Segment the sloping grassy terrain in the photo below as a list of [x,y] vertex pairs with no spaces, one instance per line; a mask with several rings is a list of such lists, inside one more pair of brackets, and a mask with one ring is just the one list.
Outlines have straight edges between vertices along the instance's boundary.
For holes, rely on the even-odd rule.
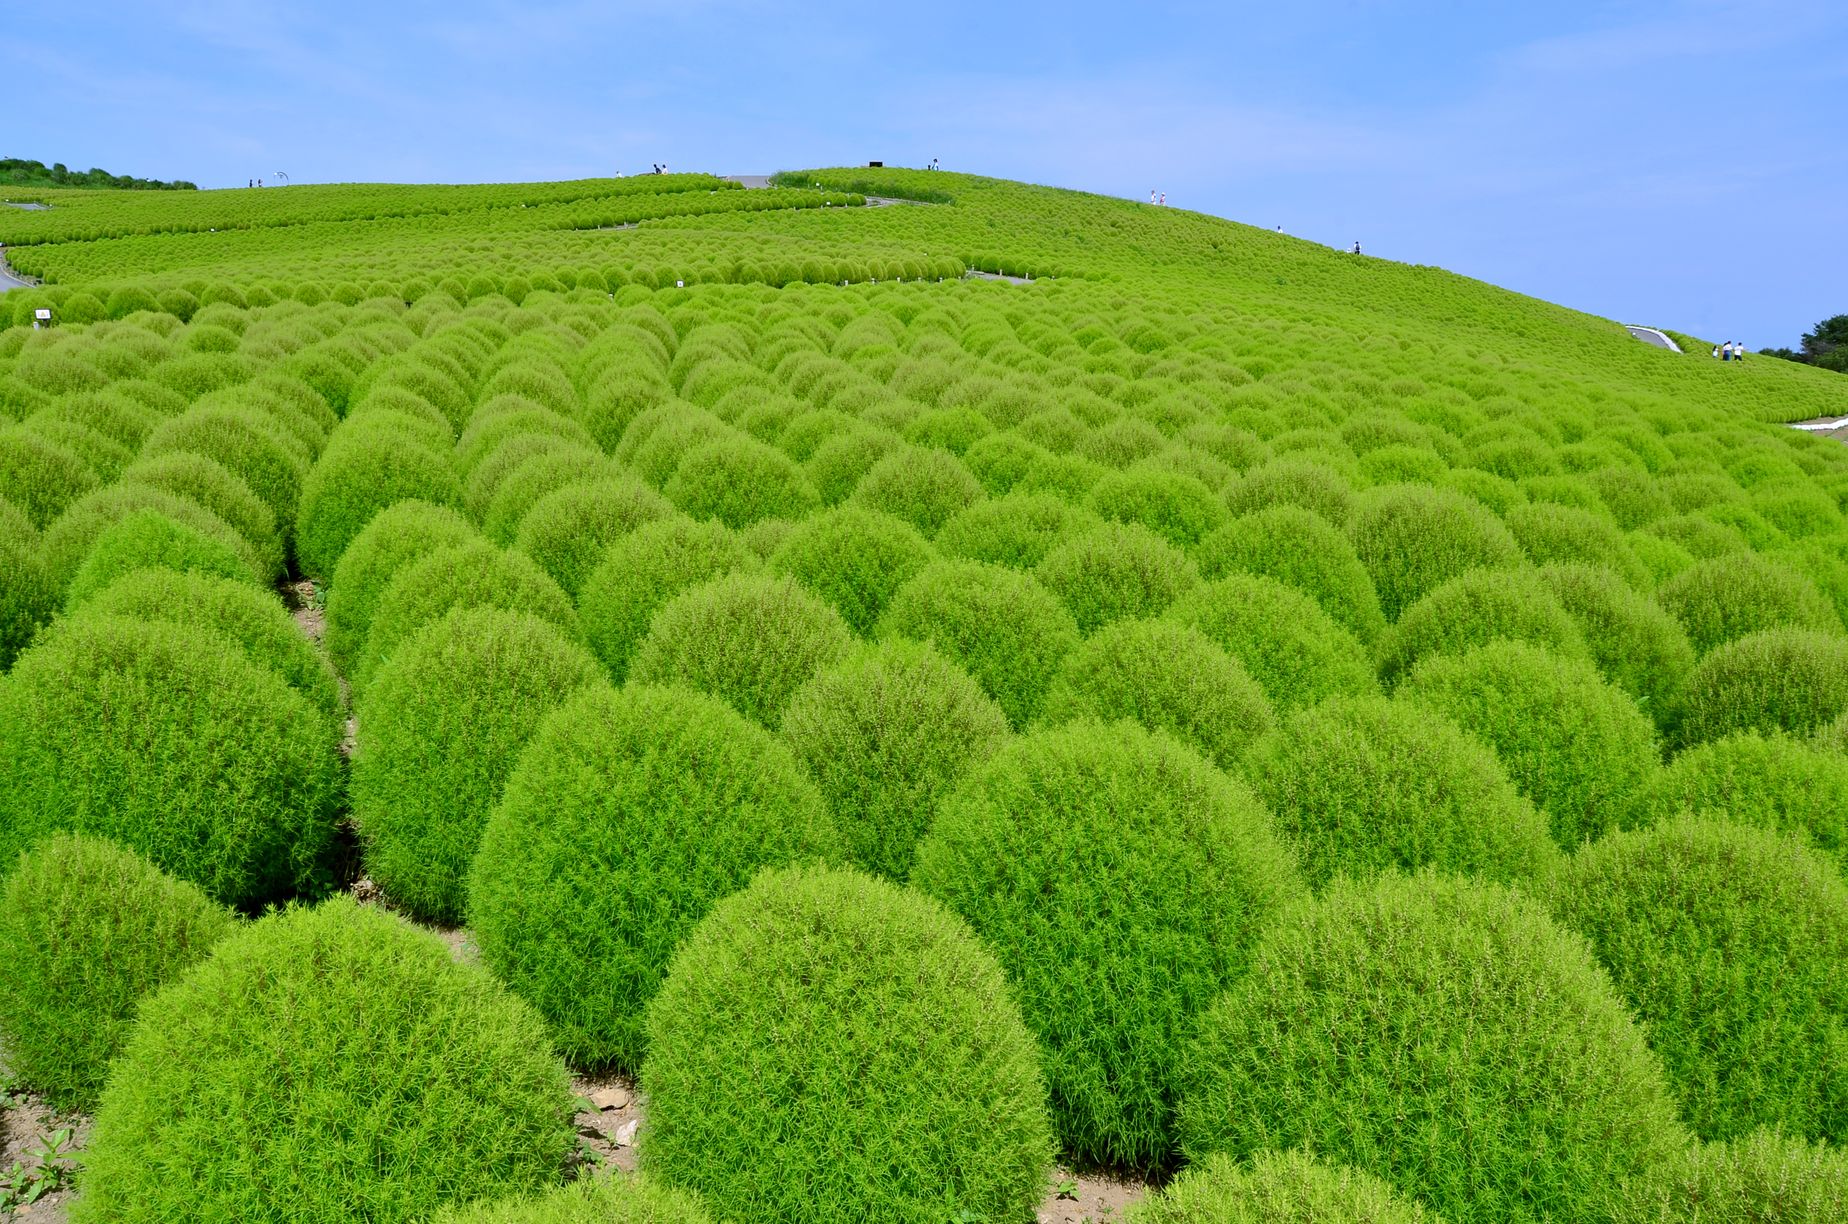
[[[493,1026],[512,1003],[473,984],[435,1027],[394,1012],[389,1029],[430,1085],[479,1086],[447,1053],[469,1032],[511,1063],[636,1074],[672,1122],[644,1174],[708,1197],[714,1219],[1028,1219],[1049,1156],[1250,1189],[1302,1144],[1344,1185],[1454,1221],[1614,1218],[1697,1168],[1741,1201],[1848,1142],[1848,879],[1848,448],[1777,423],[1848,411],[1840,378],[1775,360],[1720,364],[1639,344],[1616,324],[1435,270],[1373,260],[1180,210],[942,173],[821,169],[754,191],[701,175],[484,187],[343,186],[171,194],[56,193],[51,210],[0,216],[9,259],[47,284],[0,296],[0,762],[0,875],[55,833],[103,836],[223,905],[319,904],[313,960],[244,973],[219,949],[162,989],[158,1028],[122,1038],[194,1069],[192,1109],[274,1095],[273,1069],[375,1052],[381,1018],[326,1007],[425,954],[331,902],[363,873],[403,912],[471,924],[490,974],[535,1020]],[[340,1092],[376,1101],[332,1149],[276,1162],[287,1109],[261,1110],[192,1159],[201,1184],[237,1185],[278,1219],[307,1219],[351,1170],[397,1161],[417,1111],[339,1071]],[[232,982],[274,1049],[222,1068],[182,1005]],[[286,579],[324,593],[330,663],[303,655],[267,589]],[[124,1128],[101,1126],[96,1166],[117,1189],[158,1174]],[[427,1210],[492,1196],[438,1159],[400,1199]],[[553,1105],[483,1097],[482,1126],[538,1128]],[[86,983],[119,1026],[140,976]],[[106,929],[60,959],[113,971]],[[852,1045],[896,1015],[904,1047]],[[1677,890],[1685,862],[1734,890]]]

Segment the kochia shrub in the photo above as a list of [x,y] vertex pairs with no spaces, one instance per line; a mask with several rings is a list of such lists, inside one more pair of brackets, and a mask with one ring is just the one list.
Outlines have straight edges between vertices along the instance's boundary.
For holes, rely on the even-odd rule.
[[663,489],[666,498],[682,511],[697,519],[715,519],[737,530],[765,518],[800,519],[812,513],[821,501],[801,468],[780,450],[751,438],[739,436],[708,442],[692,449],[681,460]]
[[762,873],[746,890],[721,902],[680,948],[648,1015],[650,1046],[642,1077],[650,1092],[648,1130],[641,1144],[644,1173],[703,1194],[716,1217],[779,1224],[856,1224],[867,1219],[909,1224],[1029,1218],[1043,1195],[1052,1144],[1036,1050],[993,957],[962,923],[926,897],[855,872],[794,869]]
[[303,482],[299,514],[295,521],[295,549],[303,572],[330,577],[348,545],[379,512],[399,501],[412,499],[455,508],[462,502],[460,483],[446,453],[424,446],[416,437],[364,416],[342,424]]
[[341,673],[351,676],[355,672],[381,598],[397,573],[425,556],[478,538],[478,531],[452,507],[413,499],[396,503],[376,515],[348,545],[334,571],[325,604],[325,646]]
[[97,616],[69,620],[21,655],[0,694],[0,848],[0,863],[47,833],[63,830],[108,836],[224,902],[251,903],[312,883],[332,837],[337,778],[336,742],[327,719],[279,676],[251,660],[237,645],[205,630]]
[[58,833],[42,841],[8,869],[0,890],[0,936],[12,950],[0,988],[0,1032],[13,1074],[60,1109],[93,1109],[111,1060],[118,1051],[142,997],[199,959],[233,926],[233,914],[209,900],[197,887],[168,877],[134,854],[102,838]]
[[1593,565],[1549,565],[1538,571],[1538,577],[1574,621],[1590,655],[1607,680],[1628,692],[1660,727],[1673,719],[1684,683],[1695,662],[1694,651],[1680,625],[1652,599],[1628,586],[1614,571]]
[[1169,619],[1196,628],[1238,660],[1260,685],[1278,714],[1337,695],[1364,695],[1378,693],[1378,684],[1365,648],[1306,595],[1272,579],[1234,572],[1182,598],[1166,613]]
[[1647,797],[1651,817],[1657,820],[1686,813],[1794,834],[1835,857],[1848,869],[1848,756],[1802,740],[1743,731],[1681,751],[1657,777]]
[[929,830],[942,803],[966,771],[981,764],[1002,746],[1010,733],[1005,715],[969,676],[926,644],[897,640],[860,648],[817,674],[796,692],[782,718],[780,735],[819,786],[852,861],[867,870],[903,883],[910,873],[916,842]]
[[300,440],[286,433],[258,408],[213,407],[200,405],[162,423],[150,434],[139,453],[143,460],[178,451],[199,454],[217,462],[238,477],[270,507],[280,525],[298,523],[297,505],[312,464],[312,454]]
[[987,496],[982,484],[949,451],[908,446],[889,452],[870,467],[854,489],[853,502],[909,522],[927,538],[935,535],[948,520]]
[[1062,498],[1049,493],[1012,493],[974,504],[951,519],[940,529],[933,542],[943,556],[991,563],[1031,571],[1051,550],[1063,542],[1103,524],[1104,520],[1093,512],[1076,506]]
[[1652,584],[1650,572],[1633,554],[1624,532],[1611,519],[1582,509],[1550,503],[1534,503],[1513,507],[1503,519],[1529,559],[1536,565],[1554,564],[1603,566],[1620,575],[1627,584],[1636,590],[1648,590]]
[[38,534],[24,514],[5,501],[0,499],[0,674],[9,668],[17,654],[26,647],[39,627],[50,618],[58,603],[57,595],[40,559]]
[[1418,485],[1397,485],[1371,491],[1361,501],[1348,527],[1357,555],[1370,574],[1386,620],[1395,622],[1404,610],[1444,582],[1474,568],[1508,566],[1520,561],[1520,549],[1506,528],[1484,505],[1458,492]]
[[1618,1189],[1610,1206],[1614,1224],[1828,1224],[1848,1216],[1848,1154],[1827,1143],[1810,1144],[1762,1129],[1731,1143],[1694,1145],[1676,1159]]
[[834,610],[786,576],[735,572],[689,589],[667,601],[653,617],[648,635],[640,644],[629,670],[630,680],[646,684],[676,684],[718,696],[761,725],[774,729],[794,692],[821,668],[841,658],[852,645],[852,633]]
[[1138,523],[1182,550],[1189,550],[1230,518],[1223,502],[1201,481],[1188,475],[1142,464],[1119,473],[1112,472],[1095,483],[1085,504],[1109,521]]
[[267,578],[282,574],[284,567],[284,548],[274,513],[241,479],[213,460],[188,452],[175,452],[135,463],[125,470],[123,479],[162,490],[195,503],[220,518],[256,550],[263,563],[261,571]]
[[435,1224],[713,1224],[699,1196],[660,1185],[650,1179],[617,1173],[600,1176],[590,1176],[544,1193],[477,1204],[471,1207],[446,1209],[435,1218]]
[[1034,576],[1065,603],[1083,635],[1088,635],[1117,620],[1152,618],[1165,610],[1178,598],[1200,585],[1199,573],[1188,555],[1138,523],[1108,523],[1053,547],[1034,570]]
[[1247,517],[1274,507],[1290,507],[1304,510],[1337,527],[1345,527],[1353,513],[1354,498],[1347,481],[1335,470],[1312,459],[1280,457],[1252,468],[1226,492],[1226,503],[1234,515]]
[[1400,1198],[1380,1179],[1352,1168],[1321,1163],[1306,1152],[1257,1152],[1248,1165],[1218,1153],[1183,1171],[1170,1185],[1129,1208],[1124,1224],[1435,1224],[1436,1219],[1415,1202]]
[[1561,657],[1527,643],[1500,640],[1459,656],[1433,656],[1415,669],[1400,690],[1406,698],[1428,705],[1497,752],[1517,788],[1544,812],[1555,841],[1567,851],[1611,829],[1631,827],[1644,817],[1644,793],[1659,768],[1654,727],[1625,693],[1605,683],[1588,662]]
[[1297,506],[1277,505],[1254,511],[1230,522],[1203,540],[1195,553],[1203,576],[1213,580],[1237,571],[1271,578],[1309,594],[1327,613],[1362,642],[1371,645],[1386,628],[1372,580],[1345,534],[1315,513]]
[[718,700],[689,691],[633,685],[619,692],[602,685],[582,689],[553,711],[526,746],[483,833],[468,885],[468,915],[486,964],[546,1017],[558,1048],[576,1065],[636,1070],[646,1049],[642,1009],[659,987],[674,949],[714,903],[745,885],[761,866],[839,857],[839,843],[819,795],[784,745]]
[[258,578],[232,547],[154,510],[142,510],[127,515],[108,526],[97,536],[65,592],[66,610],[78,608],[118,580],[138,572],[153,569],[220,578],[257,586]]
[[789,575],[834,607],[857,635],[870,637],[892,594],[936,556],[929,542],[909,522],[850,502],[796,523],[769,557],[770,569]]
[[520,520],[514,543],[574,598],[611,544],[643,524],[670,516],[674,511],[667,501],[632,477],[624,476],[567,486],[540,497]]
[[390,898],[415,916],[449,925],[463,916],[467,875],[487,819],[524,746],[545,716],[581,687],[603,679],[595,659],[551,625],[527,614],[490,608],[457,609],[411,637],[378,671],[361,707],[350,787],[353,817],[363,839],[368,875]]
[[1503,886],[1426,873],[1334,884],[1318,903],[1288,913],[1261,937],[1244,978],[1203,1015],[1190,1055],[1181,1113],[1183,1138],[1189,1157],[1309,1148],[1326,1160],[1351,1164],[1460,1223],[1597,1218],[1613,1184],[1651,1169],[1687,1145],[1662,1068],[1582,940],[1555,927],[1542,904]]
[[531,455],[502,478],[479,517],[483,532],[491,539],[504,545],[513,544],[523,518],[540,500],[553,493],[577,484],[621,480],[628,474],[600,451],[582,447],[569,447]]
[[1680,744],[1697,744],[1739,731],[1812,733],[1848,711],[1848,636],[1783,627],[1748,635],[1714,649],[1702,659],[1686,681],[1674,734]]
[[1359,879],[1394,870],[1432,869],[1511,883],[1543,876],[1559,859],[1544,817],[1516,791],[1495,755],[1442,716],[1416,704],[1364,697],[1334,699],[1296,712],[1249,753],[1244,770],[1295,851],[1311,884],[1321,888],[1339,874]]
[[586,581],[577,601],[586,641],[618,685],[626,678],[630,662],[660,607],[682,591],[731,572],[757,570],[759,560],[736,534],[718,522],[697,522],[679,515],[647,523],[613,543]]
[[[1082,1162],[1149,1167],[1165,1165],[1174,1153],[1173,1113],[1180,1049],[1190,1018],[1243,972],[1251,944],[1278,909],[1304,892],[1294,863],[1253,795],[1176,741],[1126,722],[1078,724],[1035,733],[1013,743],[974,771],[948,800],[918,851],[911,881],[962,915],[997,953],[1044,1052],[1056,1130],[1069,1157]],[[1099,895],[1135,897],[1134,906],[1098,906]],[[1072,990],[1075,980],[1109,983],[1107,990]]]
[[1757,632],[1786,627],[1841,634],[1843,625],[1829,602],[1806,574],[1749,553],[1739,553],[1702,562],[1664,582],[1656,594],[1657,601],[1680,621],[1697,653],[1703,655],[1721,646]]
[[0,496],[19,509],[35,529],[45,528],[79,498],[101,485],[101,476],[73,451],[21,428],[0,429]]
[[1474,569],[1442,584],[1406,609],[1382,639],[1379,650],[1379,669],[1383,682],[1390,687],[1397,684],[1420,660],[1436,655],[1456,655],[1497,640],[1527,641],[1562,657],[1584,658],[1588,653],[1576,624],[1552,594],[1550,588],[1528,569]]
[[974,677],[1005,712],[1014,727],[1023,727],[1036,713],[1063,657],[1081,640],[1075,621],[1056,597],[1030,576],[993,564],[939,559],[924,568],[894,594],[876,628],[880,638],[906,637],[928,642]]
[[126,480],[106,487],[78,501],[42,534],[41,559],[50,578],[60,592],[67,589],[98,538],[113,525],[136,513],[153,511],[233,551],[254,577],[264,565],[256,550],[223,520],[195,503],[153,487]]
[[1639,832],[1613,834],[1578,851],[1550,891],[1556,917],[1586,937],[1619,991],[1639,1017],[1680,1101],[1682,1117],[1703,1140],[1733,1140],[1763,1125],[1791,1135],[1841,1142],[1848,1132],[1848,885],[1836,862],[1779,833],[1738,824],[1682,817]]
[[384,912],[338,897],[315,909],[294,908],[265,918],[222,940],[206,960],[146,1001],[102,1099],[72,1214],[75,1221],[142,1224],[186,1218],[352,1221],[425,1219],[443,1205],[538,1188],[553,1181],[572,1147],[569,1084],[537,1018],[478,968],[456,964],[439,940]]
[[1233,771],[1249,746],[1272,727],[1274,718],[1268,698],[1242,665],[1196,628],[1167,620],[1119,621],[1101,630],[1065,656],[1042,707],[1041,720],[1052,725],[1079,720],[1113,721],[1128,718],[1152,730],[1165,732],[1186,743],[1222,769]]

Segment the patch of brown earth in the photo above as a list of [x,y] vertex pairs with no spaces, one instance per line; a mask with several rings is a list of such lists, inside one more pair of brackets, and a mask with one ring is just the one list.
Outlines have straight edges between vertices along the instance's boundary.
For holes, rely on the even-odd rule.
[[[92,1118],[82,1114],[61,1114],[49,1108],[38,1095],[4,1088],[11,1081],[0,1054],[0,1221],[29,1221],[33,1224],[64,1224],[73,1192],[69,1183],[92,1125]],[[64,1128],[71,1128],[71,1137],[56,1150],[67,1158],[54,1161],[64,1169],[62,1188],[48,1191],[34,1203],[8,1209],[8,1189],[23,1189],[44,1162],[36,1153]]]

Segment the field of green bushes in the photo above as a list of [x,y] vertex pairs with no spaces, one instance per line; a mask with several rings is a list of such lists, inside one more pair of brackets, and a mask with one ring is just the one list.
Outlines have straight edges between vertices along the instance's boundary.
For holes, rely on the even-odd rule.
[[[1848,1215],[1848,448],[1780,423],[1848,413],[1840,378],[1782,361],[1711,362],[1638,344],[1616,324],[1446,273],[1353,255],[1194,213],[962,175],[853,169],[789,172],[764,191],[701,175],[477,187],[328,186],[188,193],[45,192],[51,209],[0,216],[7,261],[45,284],[0,295],[0,1056],[10,1088],[95,1125],[77,1155],[71,1220],[1027,1224],[1071,1169],[1147,1182],[1131,1221],[1823,1222]],[[575,1136],[572,1077],[621,1077],[645,1102],[637,1176],[600,1169]],[[0,1168],[0,1217],[54,1175]]]

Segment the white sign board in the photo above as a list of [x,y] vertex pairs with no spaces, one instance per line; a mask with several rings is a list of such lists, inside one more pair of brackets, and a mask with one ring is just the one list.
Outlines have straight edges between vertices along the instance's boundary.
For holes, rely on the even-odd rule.
[[52,313],[50,309],[46,308],[37,308],[34,313],[34,317],[39,320],[50,320]]

